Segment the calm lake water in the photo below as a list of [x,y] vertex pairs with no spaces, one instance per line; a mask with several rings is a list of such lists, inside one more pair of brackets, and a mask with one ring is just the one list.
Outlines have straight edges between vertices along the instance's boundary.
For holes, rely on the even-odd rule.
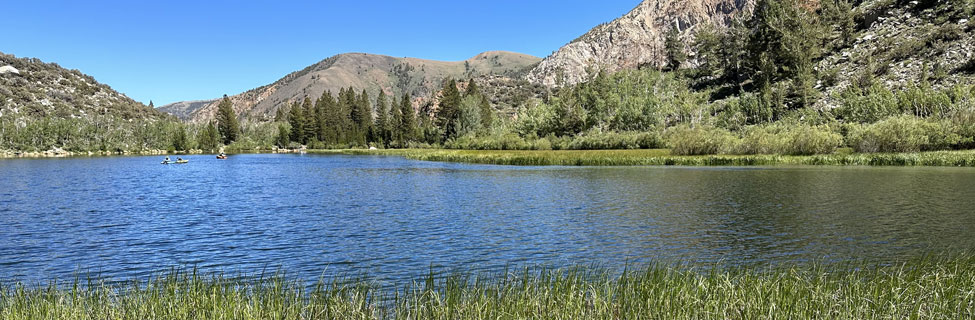
[[208,156],[191,156],[189,165],[160,165],[161,157],[138,157],[0,160],[0,280],[39,281],[74,278],[75,274],[89,272],[116,279],[143,277],[176,267],[198,267],[204,270],[252,273],[279,269],[311,281],[323,276],[367,274],[377,279],[402,280],[428,273],[431,267],[451,271],[497,271],[505,267],[597,265],[610,268],[666,261],[703,266],[758,266],[858,260],[880,263],[899,261],[925,254],[975,249],[975,170],[959,168],[780,167],[768,168],[594,167],[521,167],[422,162],[395,157],[299,155],[236,155],[223,162]]

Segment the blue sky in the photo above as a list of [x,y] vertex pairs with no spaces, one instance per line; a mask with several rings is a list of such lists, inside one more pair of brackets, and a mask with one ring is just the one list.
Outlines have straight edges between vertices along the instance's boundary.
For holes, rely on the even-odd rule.
[[640,0],[569,0],[547,1],[526,0],[458,1],[205,1],[56,1],[31,0],[27,1],[5,1],[0,12],[0,51],[20,57],[34,57],[86,73],[139,101],[147,103],[151,100],[158,106],[176,101],[218,98],[223,94],[236,94],[274,81],[287,74],[339,53],[362,52],[450,61],[464,60],[484,51],[505,50],[543,57],[597,25],[623,15],[638,4]]

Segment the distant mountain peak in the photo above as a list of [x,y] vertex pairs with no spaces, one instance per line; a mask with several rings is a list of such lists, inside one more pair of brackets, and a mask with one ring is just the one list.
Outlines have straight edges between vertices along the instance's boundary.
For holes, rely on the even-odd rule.
[[[461,61],[440,61],[415,58],[399,58],[390,56],[355,52],[339,54],[322,60],[301,70],[293,72],[272,83],[230,97],[238,114],[257,120],[269,120],[276,110],[306,96],[316,99],[327,91],[337,94],[340,89],[351,87],[358,91],[365,90],[373,97],[381,90],[390,95],[410,94],[415,98],[432,98],[446,78],[465,79],[486,76],[499,76],[520,77],[541,59],[528,55],[503,51],[487,51]],[[193,102],[179,102],[161,107],[160,110],[173,114],[184,120],[196,122],[204,122],[214,118],[217,100]]]

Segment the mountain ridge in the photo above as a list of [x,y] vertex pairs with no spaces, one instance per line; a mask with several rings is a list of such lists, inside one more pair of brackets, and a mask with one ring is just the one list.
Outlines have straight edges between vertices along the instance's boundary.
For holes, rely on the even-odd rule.
[[[327,91],[336,94],[339,89],[351,87],[358,91],[365,90],[374,97],[381,90],[387,94],[399,96],[409,94],[414,97],[433,98],[445,78],[473,78],[491,76],[518,78],[541,59],[533,56],[506,51],[485,51],[465,60],[453,61],[441,61],[407,57],[400,58],[391,56],[356,52],[345,53],[332,56],[289,74],[271,83],[228,97],[233,101],[236,113],[255,120],[270,120],[277,109],[305,96],[317,98]],[[205,122],[214,118],[217,103],[217,99],[178,102],[162,106],[159,110],[173,114],[186,121],[195,122]]]

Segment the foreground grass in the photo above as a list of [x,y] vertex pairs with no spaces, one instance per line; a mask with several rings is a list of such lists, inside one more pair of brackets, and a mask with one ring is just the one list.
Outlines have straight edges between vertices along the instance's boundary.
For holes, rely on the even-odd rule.
[[767,155],[729,155],[683,156],[672,155],[665,149],[633,150],[561,150],[557,151],[467,150],[421,149],[392,149],[390,150],[316,150],[311,152],[328,154],[381,155],[401,156],[416,160],[509,165],[548,165],[593,166],[666,165],[693,166],[745,166],[768,165],[835,165],[848,166],[852,165],[871,166],[942,166],[975,167],[975,150],[910,153],[877,153],[873,154],[841,153],[826,155],[801,156]]
[[236,280],[224,277],[175,272],[147,281],[118,284],[99,283],[39,286],[0,286],[0,319],[439,319],[859,319],[941,319],[972,318],[975,314],[975,257],[933,258],[888,267],[831,269],[821,267],[753,272],[742,271],[702,273],[679,269],[655,267],[615,276],[592,269],[574,269],[566,271],[529,270],[490,277],[452,276],[429,276],[401,289],[382,289],[365,281],[320,283],[309,290],[299,283],[281,277],[259,280]]

